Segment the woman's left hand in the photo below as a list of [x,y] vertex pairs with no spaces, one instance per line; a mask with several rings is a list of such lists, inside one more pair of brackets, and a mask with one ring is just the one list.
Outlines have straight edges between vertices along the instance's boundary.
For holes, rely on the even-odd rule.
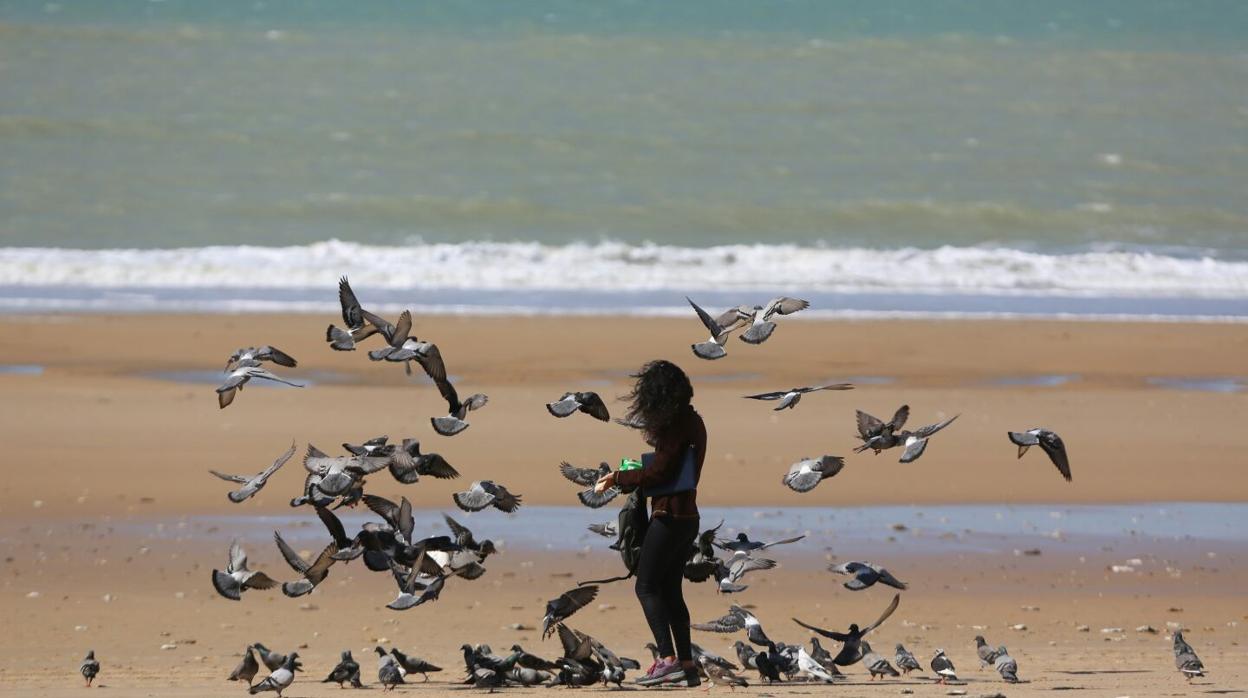
[[613,471],[600,478],[596,483],[594,489],[595,493],[601,493],[615,485],[615,480],[616,474]]

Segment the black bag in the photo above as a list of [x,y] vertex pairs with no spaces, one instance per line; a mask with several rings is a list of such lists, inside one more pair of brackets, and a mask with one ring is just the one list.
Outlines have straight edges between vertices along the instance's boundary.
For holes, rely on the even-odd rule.
[[607,579],[578,582],[578,586],[593,584],[602,584],[625,580],[634,576],[640,560],[642,546],[649,524],[649,519],[645,496],[639,489],[632,492],[619,512],[617,520],[617,540],[609,547],[619,551],[628,574]]

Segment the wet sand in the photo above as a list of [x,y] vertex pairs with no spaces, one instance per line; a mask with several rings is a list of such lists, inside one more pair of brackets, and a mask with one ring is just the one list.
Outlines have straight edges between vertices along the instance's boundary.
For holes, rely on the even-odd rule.
[[[462,642],[487,642],[499,651],[518,641],[537,653],[556,655],[556,645],[510,623],[537,624],[543,603],[581,576],[602,576],[619,567],[612,556],[512,549],[492,561],[485,579],[450,585],[437,605],[400,614],[385,610],[394,583],[355,566],[335,568],[325,586],[304,600],[252,592],[239,604],[215,596],[208,570],[223,564],[228,540],[153,538],[123,523],[176,528],[182,516],[286,514],[304,473],[294,460],[253,501],[233,506],[207,469],[255,473],[294,441],[330,450],[380,434],[417,437],[462,470],[463,480],[400,486],[382,473],[369,480],[379,493],[450,511],[449,492],[475,478],[493,477],[523,495],[527,505],[570,504],[573,490],[555,471],[560,459],[587,465],[643,450],[635,433],[579,415],[560,421],[547,415],[541,404],[571,389],[598,389],[618,414],[628,372],[650,357],[670,357],[690,370],[713,445],[701,500],[705,506],[859,506],[877,504],[1248,501],[1241,434],[1248,393],[1164,387],[1155,379],[1224,379],[1248,376],[1248,328],[1240,325],[1124,324],[1069,322],[787,322],[760,348],[732,340],[726,360],[702,363],[689,355],[688,344],[703,338],[695,322],[657,319],[419,317],[414,332],[438,342],[462,392],[488,392],[491,404],[470,417],[471,429],[451,440],[433,434],[426,420],[443,408],[433,387],[362,355],[329,352],[321,339],[330,316],[19,316],[0,319],[0,365],[28,367],[0,374],[0,425],[8,466],[0,487],[1,623],[10,630],[0,642],[0,695],[79,695],[77,662],[93,646],[105,666],[100,681],[122,695],[202,696],[242,691],[222,679],[245,644],[258,640],[282,652],[303,644],[307,671],[286,696],[332,695],[338,688],[317,685],[342,649],[353,649],[367,679],[376,678],[370,648],[381,639],[448,667],[438,681],[403,690],[430,695],[451,690]],[[879,651],[903,641],[926,663],[935,647],[944,646],[970,683],[967,694],[1038,695],[1069,687],[1088,695],[1183,695],[1248,687],[1245,549],[1241,543],[1170,543],[1126,538],[1089,551],[1052,546],[1036,557],[1005,553],[929,555],[880,549],[881,560],[913,586],[875,643]],[[820,568],[838,549],[831,529],[776,554],[783,566],[736,599],[753,605],[771,633],[789,642],[805,639],[789,616],[834,627],[871,621],[890,597],[881,589],[851,594]],[[236,345],[273,343],[301,360],[282,375],[315,382],[303,390],[249,387],[224,411],[202,372],[217,368]],[[914,465],[897,464],[896,453],[851,455],[854,408],[886,417],[903,401],[911,405],[913,426],[961,413]],[[641,654],[646,632],[627,583],[615,585],[572,623],[631,656]],[[1075,480],[1068,485],[1038,451],[1018,461],[1003,431],[1038,425],[1059,429],[1071,450]],[[805,496],[779,484],[788,462],[824,453],[849,456],[844,472]],[[856,380],[858,390],[809,395],[796,410],[778,414],[739,395],[826,380]],[[973,635],[1009,646],[1029,684],[1008,687],[974,666]],[[1174,672],[1166,622],[1181,623],[1212,675],[1191,688]],[[720,616],[730,601],[704,586],[689,591],[694,620]],[[858,666],[846,695],[897,695],[902,681],[872,687]],[[525,521],[478,514],[470,522],[492,534]],[[280,569],[273,545],[254,543],[253,559],[261,569]],[[1144,561],[1135,573],[1111,573],[1106,567],[1135,557]],[[912,679],[915,695],[944,695],[948,689]],[[702,636],[705,646],[726,654],[733,638]],[[799,685],[765,692],[803,693],[822,689]]]

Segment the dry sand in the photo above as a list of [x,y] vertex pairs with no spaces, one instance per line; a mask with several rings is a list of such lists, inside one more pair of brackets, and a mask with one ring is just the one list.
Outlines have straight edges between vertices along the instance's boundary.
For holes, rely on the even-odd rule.
[[[492,402],[453,440],[433,435],[426,419],[442,409],[433,386],[408,380],[400,367],[328,350],[321,340],[328,316],[20,317],[0,318],[0,365],[38,364],[40,375],[0,373],[0,431],[6,451],[5,479],[0,480],[0,545],[5,553],[0,601],[0,694],[78,695],[77,661],[92,646],[105,666],[100,681],[119,695],[204,696],[242,692],[222,679],[251,640],[285,651],[303,643],[307,669],[287,696],[334,695],[319,683],[341,649],[353,648],[368,680],[376,675],[370,648],[380,639],[447,666],[439,681],[402,690],[429,695],[452,689],[461,642],[487,642],[501,650],[517,640],[537,653],[556,654],[555,643],[505,626],[538,623],[543,602],[576,578],[610,572],[619,564],[610,556],[507,550],[478,583],[452,583],[438,605],[405,613],[386,611],[393,584],[356,566],[335,568],[324,588],[301,600],[254,592],[238,604],[216,597],[207,580],[228,545],[204,531],[180,541],[149,539],[130,522],[175,527],[185,515],[286,513],[303,471],[292,461],[255,500],[235,507],[206,468],[254,473],[294,441],[329,450],[379,434],[418,437],[472,479],[491,476],[524,495],[525,504],[568,504],[571,492],[554,468],[560,460],[589,464],[642,450],[635,433],[583,417],[554,421],[540,405],[570,389],[599,389],[615,412],[629,372],[648,358],[671,357],[691,371],[713,449],[700,501],[712,505],[861,505],[878,503],[1244,501],[1248,496],[1242,435],[1248,395],[1156,388],[1149,378],[1243,377],[1248,371],[1248,328],[1241,325],[1125,324],[1070,322],[784,322],[770,343],[756,349],[733,340],[724,361],[697,362],[686,348],[702,334],[690,320],[420,318],[414,331],[439,343],[461,390],[487,392]],[[874,644],[881,651],[903,641],[925,661],[943,645],[968,679],[967,694],[1035,695],[1069,687],[1090,695],[1177,695],[1248,688],[1248,663],[1242,647],[1248,602],[1244,546],[1159,545],[1128,541],[1109,550],[1056,550],[1035,558],[1006,555],[911,556],[886,562],[913,586]],[[833,627],[872,620],[889,596],[879,589],[852,595],[821,569],[827,551],[818,537],[776,554],[783,564],[738,599],[755,605],[773,637],[803,640],[790,615]],[[235,346],[271,342],[301,359],[283,375],[316,383],[304,390],[247,388],[227,410],[218,410],[211,384],[162,380],[153,374],[216,370]],[[908,402],[915,425],[962,413],[917,464],[899,465],[895,454],[851,456],[854,408],[884,416]],[[628,654],[640,655],[646,632],[627,584],[618,584],[573,623]],[[1071,451],[1076,481],[1067,485],[1039,452],[1017,461],[1003,431],[1037,425],[1059,428]],[[825,453],[850,455],[845,472],[806,496],[784,490],[779,477],[794,458]],[[828,380],[856,380],[857,391],[808,396],[796,411],[777,415],[740,394]],[[1009,687],[976,670],[971,637],[980,633],[1010,647],[1028,684]],[[1181,623],[1213,674],[1191,688],[1174,672],[1165,623]],[[830,689],[845,695],[944,695],[948,689],[917,680],[870,686],[855,666],[853,687]],[[381,479],[380,493],[407,496],[419,506],[447,508],[456,483],[427,481],[405,488]],[[689,591],[694,619],[721,615],[729,600],[701,586]],[[1074,375],[1055,387],[999,384],[1005,378]],[[1137,574],[1113,574],[1105,566],[1126,557],[1147,558]],[[265,569],[279,563],[270,546],[252,554]],[[701,637],[707,647],[728,653],[731,638]],[[806,693],[823,689],[796,685],[765,692]]]

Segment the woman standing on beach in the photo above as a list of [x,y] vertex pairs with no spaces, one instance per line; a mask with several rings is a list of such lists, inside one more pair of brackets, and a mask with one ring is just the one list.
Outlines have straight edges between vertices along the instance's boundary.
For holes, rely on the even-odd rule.
[[646,531],[636,572],[636,593],[656,643],[658,658],[638,683],[645,685],[669,684],[684,681],[691,687],[700,683],[691,650],[690,616],[682,594],[683,570],[700,525],[695,493],[705,455],[707,436],[703,420],[691,404],[693,389],[687,376],[676,364],[658,359],[643,366],[628,397],[632,401],[623,423],[641,430],[647,443],[655,448],[653,457],[644,468],[610,473],[599,480],[598,487],[641,487],[644,493],[651,490],[651,519]]

